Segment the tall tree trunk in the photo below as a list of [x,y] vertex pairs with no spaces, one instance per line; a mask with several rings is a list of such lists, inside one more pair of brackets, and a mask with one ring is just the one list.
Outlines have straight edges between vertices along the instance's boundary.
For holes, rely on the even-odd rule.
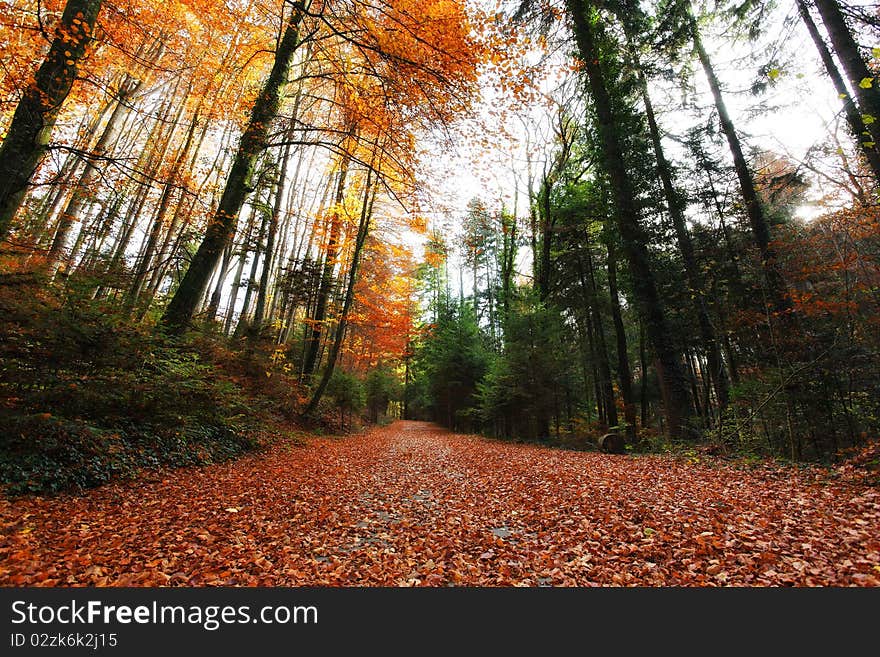
[[259,268],[260,259],[264,249],[263,244],[271,217],[271,210],[261,203],[258,207],[254,207],[253,211],[260,214],[260,225],[254,247],[254,254],[248,279],[246,292],[239,320],[234,333],[234,337],[238,338],[246,334],[249,328],[249,316],[252,299],[257,283],[257,272]]
[[[69,196],[70,184],[83,161],[81,155],[77,152],[72,152],[67,155],[61,168],[55,178],[57,182],[56,189],[47,194],[40,208],[33,221],[35,238],[34,243],[40,247],[48,249],[55,231],[54,220],[59,207],[64,200]],[[114,104],[112,99],[102,105],[97,114],[87,121],[85,114],[82,122],[88,124],[78,129],[78,148],[80,152],[87,150],[104,119],[106,114]]]
[[140,81],[126,75],[119,87],[114,108],[78,179],[65,209],[61,214],[48,255],[50,262],[54,263],[63,258],[68,237],[73,226],[80,218],[83,210],[91,197],[100,172],[107,165],[104,160],[111,144],[116,138],[125,117],[129,110],[128,99],[140,86]]
[[[175,210],[170,226],[159,252],[159,265],[151,278],[149,285],[149,293],[151,297],[155,295],[166,276],[176,255],[179,251],[191,224],[195,208],[214,171],[223,171],[230,138],[230,131],[228,126],[219,140],[220,146],[217,151],[209,172],[194,192],[186,184],[181,191],[182,197]],[[192,170],[196,165],[203,142],[207,134],[210,122],[206,120],[188,165],[188,170]],[[211,321],[215,318],[218,306],[210,312],[214,298],[213,294],[209,301],[207,321]],[[234,240],[230,240],[223,252],[223,258],[228,259],[231,255]],[[190,197],[189,203],[183,204],[184,197]],[[213,207],[213,198],[210,199],[209,207]],[[220,301],[218,296],[216,303]]]
[[372,216],[372,209],[375,196],[373,189],[372,168],[368,169],[362,209],[351,264],[348,275],[348,282],[342,308],[338,320],[334,340],[328,356],[327,363],[320,381],[302,415],[307,416],[312,414],[320,402],[332,377],[339,354],[347,325],[347,318],[353,302],[359,267],[364,245],[369,233]]
[[596,379],[595,370],[593,366],[595,359],[592,333],[588,324],[589,320],[589,314],[588,316],[579,319],[576,324],[579,332],[580,358],[580,364],[582,372],[583,382],[584,399],[586,403],[587,417],[587,422],[592,424],[593,418],[593,397],[594,391],[591,391],[591,383],[595,384]]
[[[172,200],[173,195],[178,186],[178,180],[181,168],[192,145],[198,121],[198,111],[196,111],[190,124],[184,143],[178,152],[163,186],[161,197],[151,227],[146,247],[136,269],[129,295],[128,304],[129,308],[134,308],[144,288],[162,231],[165,226],[165,219]],[[181,112],[185,104],[185,97],[181,102]],[[175,120],[175,124],[180,118],[180,111]]]
[[40,248],[48,249],[55,231],[55,219],[59,208],[64,200],[68,197],[69,189],[69,184],[72,178],[77,175],[77,170],[81,163],[81,158],[70,153],[57,177],[57,188],[48,194],[35,219],[35,244]]
[[124,261],[136,227],[138,218],[146,202],[150,189],[147,184],[140,184],[134,197],[128,206],[118,235],[112,249],[112,256],[108,265],[108,272],[116,272],[124,268]]
[[247,259],[248,247],[255,223],[255,213],[253,212],[249,215],[245,234],[241,244],[241,251],[228,302],[226,315],[224,323],[224,334],[228,335],[232,327],[233,318],[236,304],[241,285],[245,265]]
[[98,263],[101,251],[119,215],[125,200],[125,195],[123,191],[115,194],[111,203],[104,210],[101,215],[97,218],[95,230],[90,243],[86,248],[83,258],[78,267],[87,270],[93,269]]
[[508,219],[502,210],[503,249],[502,254],[502,296],[501,303],[502,315],[500,323],[503,331],[507,329],[507,321],[509,314],[511,292],[516,258],[517,228],[517,219],[515,213]]
[[[876,179],[875,186],[880,183],[880,148],[877,139],[867,128],[861,114],[848,90],[843,78],[828,48],[823,40],[804,0],[796,0],[799,12],[812,40],[816,47],[827,73],[843,103],[846,119],[855,139],[860,146],[863,154]],[[861,90],[858,81],[854,81],[854,88]],[[876,121],[880,121],[880,116],[875,116]]]
[[331,210],[330,225],[322,273],[316,299],[314,314],[311,320],[311,329],[307,344],[307,348],[303,368],[303,380],[307,381],[315,373],[318,360],[323,332],[323,325],[326,318],[328,301],[333,283],[333,277],[338,251],[341,228],[341,207],[343,203],[350,159],[347,153],[342,156],[339,168],[334,206]]
[[540,249],[539,253],[540,257],[537,268],[537,285],[540,301],[546,303],[550,294],[552,261],[551,256],[552,252],[553,230],[551,195],[553,183],[548,176],[542,183],[540,191],[540,208],[538,215],[540,222],[541,232]]
[[687,9],[693,43],[711,90],[721,125],[729,146],[754,240],[759,250],[770,299],[775,310],[780,313],[785,313],[792,307],[787,296],[785,280],[778,268],[775,249],[771,246],[771,236],[769,224],[756,190],[752,174],[745,158],[740,140],[726,106],[720,84],[711,61],[704,47],[697,23],[689,3]]
[[267,146],[272,122],[278,113],[293,57],[300,44],[300,27],[305,11],[304,2],[292,2],[293,9],[276,52],[273,67],[254,105],[249,122],[243,134],[217,210],[195,255],[176,293],[169,304],[161,321],[171,334],[182,333],[189,324],[211,276],[224,249],[235,233],[237,217],[246,197],[250,193],[256,162]]
[[587,305],[587,309],[592,318],[591,322],[596,340],[595,361],[598,368],[599,379],[597,389],[603,410],[602,415],[607,426],[616,426],[618,422],[616,405],[614,396],[612,376],[608,356],[607,342],[599,306],[598,293],[595,281],[593,263],[589,244],[584,250],[587,255],[587,264],[589,271],[585,271],[583,260],[580,253],[577,254],[578,274]]
[[123,260],[144,206],[151,191],[151,181],[157,177],[168,146],[168,139],[163,134],[168,123],[167,119],[171,104],[166,102],[165,111],[160,115],[156,116],[148,137],[135,165],[135,170],[145,172],[141,181],[134,180],[133,185],[139,188],[132,203],[128,207],[113,254],[108,271],[115,270]]
[[0,240],[6,236],[16,213],[24,200],[28,187],[47,148],[50,137],[63,103],[67,97],[77,76],[77,65],[92,37],[97,17],[103,0],[68,0],[48,53],[18,104],[0,150]]
[[693,245],[684,214],[685,204],[681,195],[674,185],[672,177],[672,168],[665,155],[660,132],[649,93],[645,77],[639,74],[639,82],[651,139],[655,154],[657,169],[667,203],[667,208],[675,229],[678,244],[684,263],[685,270],[692,298],[696,300],[696,309],[701,339],[708,361],[711,379],[720,407],[725,407],[729,400],[729,383],[720,348],[708,311],[704,280],[695,256]]
[[270,277],[274,263],[275,245],[281,211],[285,194],[288,165],[290,154],[290,144],[288,144],[283,152],[279,178],[275,190],[275,197],[268,228],[264,257],[263,269],[261,275],[252,325],[252,335],[256,337],[260,334],[264,320]]
[[637,423],[632,374],[629,359],[626,331],[622,316],[617,279],[617,263],[616,248],[611,239],[609,239],[608,250],[608,278],[612,317],[615,330],[616,341],[618,381],[624,404],[624,414],[627,425],[626,432],[631,442],[635,442],[637,438]]
[[646,340],[646,334],[644,322],[640,321],[639,326],[639,347],[640,369],[640,394],[641,408],[640,413],[641,425],[643,429],[647,427],[648,421],[649,400],[648,399],[648,364]]
[[880,82],[862,57],[858,46],[851,33],[836,0],[814,0],[828,33],[833,47],[845,71],[858,102],[862,114],[871,116],[874,120],[866,125],[874,144],[880,144]]
[[221,300],[223,287],[232,261],[233,249],[233,244],[229,243],[224,251],[216,281],[215,287],[212,293],[206,313],[206,319],[209,323],[215,319]]
[[581,0],[567,0],[566,4],[573,19],[576,39],[597,117],[603,160],[608,174],[615,207],[616,220],[632,275],[634,293],[652,345],[661,367],[660,378],[667,402],[664,406],[670,435],[679,436],[687,432],[688,419],[692,413],[686,377],[673,342],[652,269],[644,232],[641,226],[638,206],[624,159],[623,147],[617,134],[618,126],[604,74],[599,61],[599,52],[595,43],[593,19],[586,3]]
[[601,425],[607,427],[608,425],[606,412],[607,408],[602,386],[602,378],[599,369],[598,362],[599,358],[598,354],[596,334],[593,321],[592,313],[588,312],[584,323],[585,327],[585,333],[588,340],[589,372],[593,385],[593,392],[595,396],[598,422]]

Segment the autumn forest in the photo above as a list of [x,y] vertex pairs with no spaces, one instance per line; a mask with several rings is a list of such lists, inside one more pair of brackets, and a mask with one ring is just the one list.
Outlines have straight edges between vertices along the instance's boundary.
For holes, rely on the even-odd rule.
[[0,585],[283,586],[880,585],[880,15],[875,4],[843,0],[91,0],[0,0]]

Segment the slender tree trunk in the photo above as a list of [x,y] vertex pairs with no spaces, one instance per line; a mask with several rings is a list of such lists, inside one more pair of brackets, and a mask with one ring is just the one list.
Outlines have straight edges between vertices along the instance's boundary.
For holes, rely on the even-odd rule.
[[[198,112],[196,112],[191,122],[183,145],[178,152],[163,186],[158,208],[152,222],[146,247],[136,269],[129,296],[128,303],[129,308],[134,308],[143,290],[165,223],[165,219],[178,183],[179,174],[193,141],[198,121]],[[184,106],[185,97],[181,102],[181,111]],[[180,118],[179,112],[176,120]]]
[[0,149],[0,240],[6,236],[13,220],[26,195],[28,187],[47,148],[56,120],[77,76],[77,66],[91,39],[103,0],[68,0],[48,53],[18,104]]
[[721,125],[730,149],[754,240],[759,250],[770,299],[775,310],[779,313],[785,313],[792,307],[787,296],[785,280],[778,268],[775,249],[771,246],[771,232],[765,212],[757,193],[752,175],[743,152],[740,140],[726,106],[720,84],[711,61],[703,45],[698,26],[689,4],[688,13],[694,46],[709,84]]
[[[292,271],[296,262],[295,254],[297,241],[301,238],[300,224],[303,223],[300,211],[295,212],[293,206],[302,168],[305,158],[305,150],[299,150],[296,167],[290,183],[287,187],[287,198],[283,212],[285,217],[274,261],[278,263],[278,271],[274,285],[274,290],[268,312],[269,317],[281,316],[285,317],[285,308],[288,300],[280,287],[284,280],[282,261],[286,260],[288,264],[288,270]],[[280,302],[282,306],[279,312],[278,306]]]
[[537,268],[537,288],[541,302],[546,302],[550,294],[552,261],[551,260],[553,233],[552,211],[551,202],[552,182],[546,177],[541,186],[540,195],[540,210],[538,214],[540,219],[541,232],[540,251],[540,258]]
[[599,309],[598,294],[596,287],[590,245],[584,249],[587,256],[587,265],[590,271],[585,271],[583,260],[579,252],[577,256],[578,270],[581,285],[587,304],[587,309],[592,317],[592,324],[596,342],[596,364],[598,368],[599,384],[597,388],[604,411],[603,416],[607,426],[616,426],[618,422],[613,386],[613,382],[608,355],[607,343],[601,314]]
[[248,247],[255,223],[255,213],[252,212],[248,220],[245,235],[241,245],[241,251],[227,306],[227,310],[224,325],[224,334],[228,335],[232,327],[232,323],[236,304],[241,285],[245,265],[247,259]]
[[649,407],[648,392],[648,364],[646,342],[646,333],[643,321],[639,323],[639,348],[640,366],[641,374],[640,378],[641,416],[641,425],[643,429],[648,426],[648,411]]
[[727,358],[732,383],[736,386],[740,383],[739,369],[738,368],[737,353],[733,346],[728,332],[724,330],[723,317],[722,319],[722,330],[724,347]]
[[279,179],[276,186],[274,203],[269,221],[264,257],[264,263],[259,285],[257,300],[252,325],[252,335],[259,336],[263,324],[271,273],[274,266],[274,259],[276,236],[284,197],[288,165],[290,153],[289,143],[283,152]]
[[164,115],[157,116],[152,126],[148,137],[135,166],[136,171],[146,171],[143,181],[134,181],[134,185],[139,188],[132,203],[128,207],[108,270],[114,270],[124,258],[142,210],[146,202],[151,190],[150,180],[155,178],[163,160],[168,146],[168,139],[162,136],[167,123],[170,104],[166,104]]
[[221,261],[220,268],[206,313],[206,320],[210,322],[214,320],[218,311],[222,295],[223,286],[227,276],[232,260],[233,245],[229,244],[224,251],[223,257]]
[[592,312],[587,312],[584,324],[584,332],[587,338],[588,351],[589,371],[593,386],[593,393],[595,397],[598,423],[604,427],[608,426],[606,411],[607,408],[603,392],[601,377],[599,370],[598,362],[599,358],[598,354],[596,334],[593,324]]
[[612,317],[615,330],[617,353],[617,366],[619,385],[624,404],[624,413],[627,426],[627,434],[631,442],[637,442],[637,423],[632,375],[629,359],[626,331],[622,316],[617,280],[617,263],[616,248],[609,238],[608,253],[608,278]]
[[349,156],[345,154],[340,162],[334,206],[331,210],[330,227],[321,279],[317,294],[314,314],[311,320],[311,329],[307,344],[307,349],[303,369],[303,380],[307,381],[316,371],[323,332],[323,324],[326,318],[327,306],[333,282],[333,277],[338,251],[341,228],[341,207],[344,201],[346,182],[350,160]]
[[595,382],[595,376],[591,366],[594,360],[592,341],[592,336],[587,324],[588,316],[578,320],[577,325],[580,336],[580,363],[583,377],[584,391],[584,399],[586,403],[587,415],[587,422],[592,424],[593,416],[593,391],[591,391],[591,381]]
[[110,204],[98,219],[96,228],[91,242],[87,247],[83,258],[78,267],[86,270],[90,270],[97,266],[101,252],[107,239],[110,234],[124,204],[125,198],[125,194],[121,192],[116,194]]
[[704,424],[708,416],[709,404],[707,398],[705,401],[701,399],[698,386],[699,378],[695,355],[691,349],[686,347],[685,350],[685,361],[688,368],[691,385],[691,392],[696,414],[704,419]]
[[490,334],[492,349],[494,350],[497,344],[496,307],[495,292],[493,282],[493,264],[486,260],[486,275],[487,285],[486,292],[488,313]]
[[[195,207],[214,171],[221,171],[225,169],[225,158],[231,133],[228,127],[220,138],[220,144],[208,174],[200,185],[192,192],[186,185],[181,191],[181,200],[176,207],[170,226],[159,252],[159,265],[151,278],[149,289],[150,297],[155,296],[161,283],[165,278],[176,255],[179,251],[185,235],[191,224]],[[210,122],[205,123],[188,164],[189,171],[195,167],[202,144],[206,136]],[[228,258],[231,253],[234,240],[230,240],[223,257]],[[216,316],[217,306],[207,319],[211,321]],[[191,201],[185,205],[183,201],[187,196]],[[208,309],[214,298],[212,294]],[[213,197],[209,205],[213,208]]]
[[259,208],[255,207],[253,211],[258,212],[261,216],[260,225],[256,241],[254,245],[254,254],[250,272],[248,278],[247,287],[239,320],[234,333],[234,337],[238,338],[246,334],[249,328],[249,316],[252,298],[257,284],[257,272],[259,268],[260,258],[263,252],[263,242],[265,238],[268,225],[271,219],[271,210],[268,210],[264,205],[260,204]]
[[691,298],[696,301],[696,310],[701,339],[709,364],[710,375],[720,406],[725,407],[729,400],[729,382],[718,341],[709,315],[705,290],[706,286],[694,253],[693,245],[684,214],[685,204],[681,195],[674,185],[672,175],[672,168],[665,155],[660,132],[644,76],[639,74],[639,81],[652,143],[654,149],[658,173],[667,203],[667,208],[675,229],[678,244],[684,263]]
[[866,125],[874,146],[880,143],[880,85],[876,76],[868,67],[860,52],[859,47],[852,35],[836,0],[814,0],[828,33],[833,47],[845,71],[858,102],[862,114],[871,116],[874,120]]
[[49,260],[53,263],[63,258],[68,237],[73,226],[81,217],[83,210],[92,196],[99,174],[106,166],[104,159],[109,151],[109,147],[118,134],[128,110],[128,98],[140,85],[139,81],[126,77],[120,87],[114,108],[100,137],[95,145],[77,182],[65,209],[61,214],[48,255]]
[[[180,199],[176,207],[169,226],[158,252],[158,264],[148,284],[148,291],[151,302],[162,282],[167,275],[168,270],[179,245],[181,224],[188,225],[195,202],[196,195],[192,194],[188,184],[184,182],[180,190]],[[203,125],[189,159],[187,166],[190,171],[194,169],[198,161],[198,157],[210,127],[211,121],[204,121]],[[193,123],[197,123],[197,118],[201,113],[201,100],[196,109]],[[220,141],[221,147],[218,151],[222,153],[224,140],[222,137]],[[192,197],[192,203],[185,203],[188,197]]]
[[372,207],[375,196],[372,183],[372,169],[368,169],[362,210],[355,244],[348,276],[348,282],[342,308],[336,328],[335,336],[321,380],[303,414],[307,417],[314,412],[321,400],[332,377],[342,344],[347,324],[347,318],[353,302],[355,289],[358,278],[359,267],[364,245],[369,233],[372,216]]
[[[816,47],[827,73],[843,103],[846,119],[855,139],[860,146],[863,154],[875,178],[875,186],[880,183],[880,150],[877,139],[867,128],[860,112],[848,90],[843,78],[814,21],[804,0],[796,0],[799,12],[812,40]],[[854,80],[854,88],[861,90],[858,81]],[[875,116],[876,121],[880,121],[880,116]]]
[[502,271],[502,298],[501,302],[502,312],[501,322],[502,330],[506,332],[509,314],[511,291],[516,257],[517,223],[515,213],[508,221],[502,211],[503,232]]
[[272,123],[280,107],[284,89],[293,57],[300,44],[300,27],[305,11],[304,2],[292,2],[293,9],[276,52],[272,70],[254,105],[248,125],[243,134],[217,210],[195,255],[176,293],[172,299],[162,319],[162,323],[170,333],[182,333],[190,323],[197,305],[226,246],[234,235],[237,216],[249,192],[256,162],[267,146]]
[[673,342],[650,262],[646,236],[640,224],[640,213],[624,159],[623,148],[617,133],[619,122],[615,116],[605,77],[599,62],[599,52],[595,43],[593,19],[586,4],[579,0],[567,0],[567,6],[573,18],[576,40],[586,74],[597,118],[604,163],[608,174],[615,207],[615,215],[632,276],[634,293],[654,350],[661,366],[660,378],[667,402],[664,406],[669,434],[677,437],[687,432],[688,419],[692,413],[686,379],[679,356]]
[[[62,202],[69,196],[70,182],[74,177],[83,160],[80,154],[76,152],[70,152],[67,156],[56,178],[57,183],[56,188],[52,193],[47,194],[34,222],[36,231],[35,244],[43,246],[47,249],[55,232],[55,220],[58,209]],[[105,103],[84,129],[79,130],[78,149],[81,152],[88,149],[106,114],[114,104],[112,99]],[[83,122],[87,121],[84,116]]]
[[76,174],[81,161],[79,157],[72,154],[67,159],[62,169],[59,173],[57,187],[52,193],[48,194],[44,204],[41,208],[38,216],[39,226],[37,230],[35,242],[39,246],[47,248],[51,245],[51,240],[55,231],[55,222],[56,214],[63,201],[68,197],[70,181]]

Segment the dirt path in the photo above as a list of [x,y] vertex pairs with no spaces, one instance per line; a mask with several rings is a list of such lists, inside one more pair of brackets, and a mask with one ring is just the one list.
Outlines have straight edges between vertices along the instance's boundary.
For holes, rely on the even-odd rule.
[[567,452],[452,435],[426,423],[402,422],[357,437],[315,439],[306,447],[278,446],[234,463],[166,473],[163,479],[107,486],[80,497],[0,501],[0,585],[393,585],[764,585],[769,584],[880,585],[880,491],[823,481],[818,471],[765,468],[748,470],[720,462],[691,463],[664,457],[636,457]]

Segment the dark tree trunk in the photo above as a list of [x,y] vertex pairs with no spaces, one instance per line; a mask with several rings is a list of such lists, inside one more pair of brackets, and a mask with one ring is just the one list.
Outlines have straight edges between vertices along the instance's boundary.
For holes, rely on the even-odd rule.
[[644,323],[640,321],[639,332],[639,350],[641,377],[640,378],[640,393],[641,409],[640,411],[642,428],[647,428],[649,403],[648,396],[648,364]]
[[688,419],[692,413],[686,377],[672,339],[651,266],[646,237],[641,226],[638,206],[624,159],[623,148],[617,132],[620,121],[616,120],[604,73],[600,65],[594,34],[594,26],[586,3],[578,0],[567,0],[567,6],[574,22],[575,36],[587,79],[598,121],[601,148],[612,191],[618,228],[633,280],[633,291],[653,348],[661,365],[661,382],[667,402],[664,406],[670,435],[677,436],[687,433]]
[[589,244],[586,249],[588,271],[584,270],[584,265],[580,252],[577,257],[579,278],[586,302],[588,311],[592,317],[592,324],[596,342],[596,364],[598,368],[599,382],[597,389],[604,412],[602,413],[606,426],[616,426],[618,422],[613,386],[613,382],[609,360],[606,338],[600,310]]
[[92,35],[103,0],[68,0],[49,51],[31,83],[18,104],[0,149],[0,239],[5,237],[17,212],[23,201],[30,183],[45,152],[58,115],[77,76],[77,64],[84,55]]
[[233,244],[229,243],[224,251],[216,281],[215,287],[212,293],[208,307],[206,311],[206,320],[209,322],[215,319],[218,311],[222,296],[222,289],[232,261],[233,249]]
[[509,313],[511,289],[516,256],[517,225],[515,216],[508,220],[502,215],[503,238],[502,265],[502,293],[501,306],[502,310],[501,325],[503,330],[506,330],[506,323]]
[[540,209],[539,213],[541,230],[540,251],[540,257],[537,268],[537,287],[540,300],[545,303],[550,295],[552,260],[551,258],[553,235],[551,200],[552,184],[551,180],[545,179],[540,189]]
[[606,406],[604,402],[604,398],[598,364],[597,341],[593,324],[592,314],[588,312],[585,317],[583,332],[586,337],[588,350],[585,373],[589,372],[589,378],[592,382],[593,390],[596,402],[597,420],[600,425],[607,426]]
[[280,215],[286,188],[286,180],[290,150],[290,146],[288,143],[282,156],[281,168],[275,190],[275,198],[269,223],[267,239],[264,254],[264,262],[259,284],[257,299],[251,329],[251,335],[255,337],[260,334],[263,324],[271,272],[274,265],[275,244],[277,236]]
[[[868,130],[874,144],[880,144],[880,85],[876,76],[868,67],[860,52],[859,48],[848,27],[836,0],[814,0],[829,35],[833,48],[845,71],[863,114],[872,116],[874,121],[866,125]],[[867,81],[863,86],[863,81]]]
[[260,259],[264,249],[263,244],[271,217],[271,211],[261,203],[258,207],[254,207],[253,211],[261,214],[260,225],[254,247],[254,255],[247,283],[247,287],[239,320],[234,333],[234,337],[239,338],[246,334],[250,328],[249,316],[252,298],[257,284],[257,272],[259,267]]
[[719,343],[709,315],[705,290],[705,283],[697,262],[690,233],[686,225],[684,200],[674,185],[671,166],[664,153],[659,127],[657,123],[645,78],[640,75],[641,92],[658,171],[667,204],[667,208],[675,229],[678,244],[683,260],[691,298],[695,300],[696,310],[701,339],[707,357],[711,380],[720,406],[725,407],[729,400],[729,380],[724,364]]
[[212,274],[227,244],[234,236],[237,216],[251,188],[256,163],[268,144],[271,125],[279,110],[293,56],[300,44],[300,27],[304,14],[303,2],[293,2],[293,10],[275,54],[273,68],[254,105],[248,125],[243,134],[217,210],[195,255],[177,291],[165,312],[161,322],[171,334],[180,334],[187,328]]
[[710,87],[721,125],[729,146],[754,240],[759,250],[770,299],[775,310],[779,313],[786,313],[790,308],[790,302],[787,296],[785,280],[778,268],[775,250],[772,246],[770,228],[765,212],[757,193],[752,175],[743,152],[740,140],[726,106],[720,84],[711,61],[703,45],[697,24],[688,5],[688,15],[693,43]]
[[229,334],[232,328],[235,307],[240,289],[247,257],[249,246],[255,223],[255,211],[250,214],[246,227],[244,238],[241,243],[241,251],[228,302],[223,331],[225,335]]
[[359,267],[364,245],[370,230],[374,195],[373,188],[372,169],[367,172],[362,210],[351,264],[348,275],[348,282],[342,307],[337,324],[334,339],[328,355],[328,360],[320,381],[312,397],[303,414],[305,416],[311,415],[317,407],[321,400],[333,375],[347,327],[347,318],[353,302]]
[[633,443],[637,438],[637,423],[632,375],[629,361],[627,336],[622,316],[617,279],[617,264],[616,247],[609,239],[608,254],[608,278],[612,317],[615,329],[618,378],[621,393],[624,403],[624,411],[628,436]]
[[[860,112],[848,90],[843,78],[831,54],[823,40],[804,0],[796,0],[798,9],[813,42],[817,49],[824,66],[839,96],[842,100],[847,121],[855,139],[860,146],[863,154],[876,180],[875,185],[880,183],[880,150],[877,139],[867,128]],[[854,88],[861,90],[856,80]],[[876,120],[880,122],[880,116],[875,116]]]

